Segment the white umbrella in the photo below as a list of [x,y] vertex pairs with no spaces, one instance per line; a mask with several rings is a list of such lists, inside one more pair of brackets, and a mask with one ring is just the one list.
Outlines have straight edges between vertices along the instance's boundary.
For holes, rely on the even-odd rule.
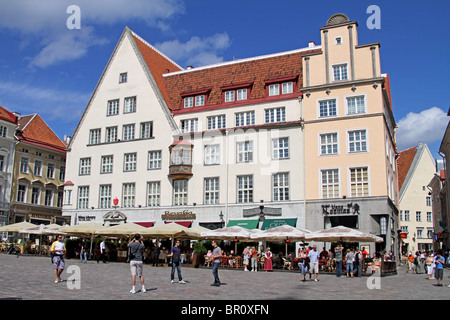
[[145,237],[153,237],[158,238],[171,237],[173,238],[176,234],[181,232],[186,231],[189,229],[177,223],[167,223],[167,224],[155,226],[154,227],[144,228],[140,234]]
[[195,227],[187,228],[187,230],[183,230],[175,234],[174,237],[180,239],[201,239],[201,233],[204,232],[210,231],[211,230],[200,226],[193,226]]
[[276,241],[282,241],[286,240],[297,241],[301,241],[305,240],[305,235],[312,232],[305,229],[300,229],[287,225],[283,225],[277,227],[258,232],[251,235],[251,239],[255,240]]
[[19,232],[19,230],[36,226],[37,225],[27,222],[23,221],[25,222],[14,223],[16,224],[11,224],[0,227],[0,232]]
[[305,240],[310,241],[336,242],[338,241],[345,242],[383,242],[382,238],[377,236],[362,232],[357,230],[342,226],[338,226],[332,228],[320,230],[321,231],[312,232],[305,235]]
[[254,230],[250,230],[239,226],[233,226],[231,227],[227,227],[208,231],[200,233],[203,239],[218,240],[232,240],[236,239],[241,240],[251,240],[251,235],[259,231]]
[[128,236],[133,234],[140,233],[143,231],[147,230],[147,228],[132,222],[128,222],[130,223],[121,224],[109,227],[105,227],[100,229],[96,231],[96,234],[105,235],[116,236],[114,235],[120,236],[120,235],[124,236]]
[[91,222],[89,223],[84,223],[76,225],[70,226],[61,227],[59,230],[60,232],[64,232],[68,234],[77,235],[93,235],[95,234],[103,228],[103,224],[101,223]]

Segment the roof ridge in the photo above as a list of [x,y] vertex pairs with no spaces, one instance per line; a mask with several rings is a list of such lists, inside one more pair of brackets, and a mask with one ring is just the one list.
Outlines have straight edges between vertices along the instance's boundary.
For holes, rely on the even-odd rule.
[[185,69],[162,52],[155,47],[149,43],[144,39],[140,36],[130,29],[128,28],[130,32],[133,36],[137,38],[146,45],[160,55],[173,64],[179,68],[183,70]]
[[178,71],[168,73],[161,75],[164,77],[181,74],[185,73],[198,71],[202,70],[224,66],[252,61],[272,58],[291,54],[300,53],[306,51],[314,50],[323,48],[320,46],[313,47],[308,47],[297,49],[291,50],[275,53],[246,58],[223,62],[213,64],[194,68],[190,69],[185,69]]

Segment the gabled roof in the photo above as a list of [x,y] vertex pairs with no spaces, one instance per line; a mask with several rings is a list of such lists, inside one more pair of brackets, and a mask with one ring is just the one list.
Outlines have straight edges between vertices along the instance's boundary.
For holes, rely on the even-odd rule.
[[16,135],[17,139],[21,142],[27,143],[46,148],[56,151],[65,153],[66,145],[62,141],[44,121],[38,114],[31,114],[33,115],[22,116],[18,121],[18,126]]
[[10,122],[14,124],[17,124],[18,119],[17,118],[14,114],[4,108],[0,106],[0,119],[3,120]]
[[414,147],[409,149],[399,152],[399,156],[397,161],[398,171],[398,186],[399,190],[401,189],[408,173],[417,151],[417,147]]

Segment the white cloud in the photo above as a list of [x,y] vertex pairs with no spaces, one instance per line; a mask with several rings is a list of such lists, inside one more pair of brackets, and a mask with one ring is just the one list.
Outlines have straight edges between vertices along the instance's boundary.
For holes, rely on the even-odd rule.
[[198,66],[208,65],[221,62],[223,61],[223,57],[220,56],[220,53],[231,45],[231,41],[227,33],[218,33],[210,37],[202,38],[196,36],[192,37],[187,41],[183,43],[178,40],[167,41],[154,45],[161,51],[172,59],[179,62],[184,61],[187,65]]
[[[2,0],[0,14],[0,29],[18,31],[22,37],[20,44],[24,47],[38,44],[39,52],[31,58],[30,66],[43,68],[62,61],[69,61],[79,58],[84,55],[91,46],[105,44],[106,40],[95,35],[95,26],[101,25],[106,26],[121,23],[125,25],[127,21],[143,21],[155,27],[169,29],[166,21],[178,14],[184,13],[184,8],[181,0],[124,0],[24,0],[6,1]],[[72,15],[67,13],[67,8],[71,5],[79,5],[81,16],[81,30],[68,30],[67,21]]]
[[449,120],[445,112],[437,107],[433,107],[418,113],[410,112],[403,118],[398,121],[397,126],[398,124],[397,138],[398,150],[404,150],[411,147],[417,146],[420,140],[428,145],[442,139]]

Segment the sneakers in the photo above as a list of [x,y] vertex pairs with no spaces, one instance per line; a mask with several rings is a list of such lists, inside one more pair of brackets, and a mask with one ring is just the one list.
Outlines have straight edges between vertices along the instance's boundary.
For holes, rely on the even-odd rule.
[[145,287],[142,287],[141,291],[142,293],[146,293],[147,291]]
[[182,280],[178,282],[180,283],[178,284],[185,284],[186,282]]
[[134,286],[130,291],[131,294],[135,294],[136,292]]

